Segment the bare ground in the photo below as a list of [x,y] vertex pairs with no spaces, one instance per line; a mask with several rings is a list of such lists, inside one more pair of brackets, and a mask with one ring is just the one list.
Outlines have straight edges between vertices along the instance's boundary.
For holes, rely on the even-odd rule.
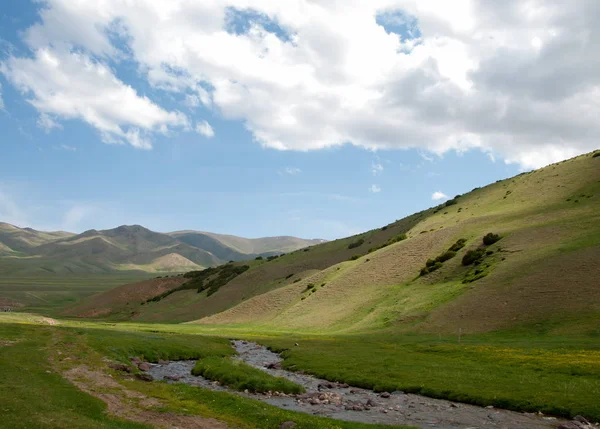
[[158,399],[148,397],[139,392],[127,389],[116,381],[109,375],[97,370],[91,369],[85,365],[81,365],[64,372],[63,376],[70,381],[81,390],[101,400],[107,404],[107,412],[116,417],[151,425],[158,428],[175,429],[225,429],[229,426],[224,423],[214,419],[205,418],[200,416],[182,415],[174,413],[153,411],[153,408],[163,405]]

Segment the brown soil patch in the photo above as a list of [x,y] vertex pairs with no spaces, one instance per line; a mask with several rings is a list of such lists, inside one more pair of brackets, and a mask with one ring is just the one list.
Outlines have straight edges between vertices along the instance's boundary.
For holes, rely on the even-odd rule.
[[123,285],[87,299],[85,302],[66,311],[66,315],[73,315],[77,317],[100,317],[108,314],[125,310],[128,304],[138,304],[180,286],[188,280],[180,276],[171,278],[152,279],[144,281]]
[[4,308],[5,307],[20,308],[24,307],[24,304],[9,298],[0,296],[0,307]]
[[46,317],[42,317],[40,320],[40,322],[50,325],[58,325],[61,323],[56,320],[51,318]]
[[139,392],[126,389],[111,377],[103,372],[93,370],[84,365],[70,369],[62,375],[81,390],[107,403],[107,412],[117,417],[151,425],[155,427],[171,429],[225,429],[229,426],[217,420],[196,416],[175,414],[175,413],[153,411],[151,408],[162,405],[158,399],[148,397]]

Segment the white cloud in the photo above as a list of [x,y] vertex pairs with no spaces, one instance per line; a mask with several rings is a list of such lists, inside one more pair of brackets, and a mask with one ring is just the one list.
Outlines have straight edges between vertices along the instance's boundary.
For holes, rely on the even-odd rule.
[[210,138],[214,137],[215,133],[213,129],[209,123],[205,120],[203,120],[196,125],[196,132],[208,138]]
[[372,174],[375,176],[380,174],[383,172],[384,168],[382,164],[378,162],[373,162],[372,165]]
[[377,193],[381,192],[382,188],[375,184],[372,184],[369,190],[372,193]]
[[11,57],[0,65],[0,71],[27,97],[29,102],[41,113],[38,125],[47,131],[60,126],[55,118],[72,119],[81,119],[96,128],[101,134],[104,141],[112,143],[129,143],[135,147],[145,149],[152,148],[149,139],[140,134],[155,132],[166,132],[169,126],[182,127],[187,126],[187,118],[179,112],[168,112],[152,102],[146,97],[139,96],[133,88],[118,80],[110,68],[84,54],[48,48],[40,48],[35,53],[33,58],[21,58]]
[[64,144],[59,145],[54,148],[58,150],[62,150],[74,152],[78,149],[76,147]]
[[36,123],[38,127],[45,131],[46,133],[50,133],[54,129],[61,129],[64,127],[60,123],[56,122],[51,116],[43,112],[38,119]]
[[0,83],[0,110],[4,110],[5,107],[4,102],[2,96],[2,86]]
[[[32,102],[41,112],[63,117],[79,117],[121,141],[129,125],[147,131],[182,125],[185,120],[178,112],[167,112],[117,79],[111,70],[89,58],[115,59],[131,56],[152,86],[179,93],[188,105],[212,105],[227,118],[242,120],[260,144],[276,149],[309,150],[349,143],[369,149],[414,148],[439,154],[452,150],[480,149],[529,169],[594,149],[600,129],[600,62],[597,51],[600,35],[595,29],[598,18],[597,0],[580,0],[568,4],[554,0],[488,2],[428,0],[386,0],[333,2],[256,0],[191,1],[187,0],[125,2],[121,0],[46,0],[47,6],[41,10],[41,21],[26,31],[25,40],[36,54],[34,59],[9,58],[2,68],[10,81],[34,94]],[[251,9],[264,16],[249,25],[249,31],[239,34],[225,32],[230,8]],[[401,25],[417,22],[412,39],[388,32],[376,22],[376,15],[388,15],[387,24]],[[264,28],[268,19],[276,21],[289,37],[280,37]],[[59,60],[50,68],[40,56],[47,51]],[[127,45],[125,50],[113,43],[116,34]],[[77,107],[63,108],[58,101],[64,98],[69,106],[77,99]],[[69,51],[74,45],[80,54],[55,54]],[[48,74],[50,83],[38,83]]]
[[441,191],[437,191],[432,194],[431,198],[433,201],[437,201],[441,200],[448,199],[448,196],[442,192]]
[[284,174],[291,175],[296,175],[301,173],[302,171],[302,170],[296,167],[286,167],[286,168],[280,171],[279,172],[280,175]]

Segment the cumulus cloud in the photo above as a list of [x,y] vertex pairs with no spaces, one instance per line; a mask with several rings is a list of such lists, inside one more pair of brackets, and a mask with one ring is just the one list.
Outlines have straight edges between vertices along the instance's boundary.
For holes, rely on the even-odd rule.
[[196,132],[208,138],[210,138],[214,137],[215,133],[213,129],[209,123],[205,120],[199,122],[196,126]]
[[378,193],[382,191],[381,187],[373,183],[369,189],[369,191],[372,193]]
[[101,62],[94,60],[85,54],[46,47],[35,51],[33,58],[20,58],[12,57],[1,64],[0,71],[27,97],[29,101],[41,114],[37,125],[47,131],[60,126],[55,119],[81,119],[96,128],[101,134],[103,140],[108,143],[128,143],[137,148],[148,149],[153,147],[145,134],[152,132],[166,132],[169,126],[186,126],[187,118],[179,112],[168,112],[145,97],[139,96],[134,89],[117,79],[111,69]]
[[[262,146],[284,150],[311,150],[348,143],[369,149],[412,148],[440,154],[452,150],[479,149],[529,169],[594,149],[600,129],[600,58],[597,53],[600,35],[596,28],[600,13],[596,0],[577,0],[568,4],[557,0],[502,1],[385,0],[332,2],[256,0],[193,1],[187,0],[125,2],[121,0],[92,1],[47,0],[39,21],[25,33],[25,39],[35,54],[33,59],[10,57],[2,68],[9,80],[33,95],[31,102],[41,112],[64,117],[78,117],[123,141],[126,126],[147,130],[180,125],[186,120],[179,113],[166,111],[118,80],[110,70],[91,58],[115,60],[127,57],[136,62],[151,86],[178,93],[187,105],[212,105],[227,118],[241,120]],[[75,108],[64,109],[54,98],[64,90],[71,100],[80,90],[84,94]],[[232,25],[232,13],[247,20],[239,29]],[[143,125],[135,123],[127,112],[139,110]],[[67,90],[55,74],[60,72],[75,89]],[[49,70],[49,83],[37,83],[25,77],[44,77]],[[48,66],[44,56],[58,57],[55,67]],[[114,114],[98,106],[108,100]]]
[[441,200],[448,199],[448,196],[442,192],[441,191],[437,191],[432,194],[431,198],[433,201],[437,201]]

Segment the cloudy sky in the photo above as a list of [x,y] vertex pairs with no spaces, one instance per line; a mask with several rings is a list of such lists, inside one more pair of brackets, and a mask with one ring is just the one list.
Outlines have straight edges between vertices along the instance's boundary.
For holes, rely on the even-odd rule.
[[600,127],[600,5],[597,0],[452,0],[100,0],[3,0],[0,11],[0,219],[22,226],[79,231],[136,222],[157,230],[197,229],[251,236],[286,234],[330,239],[376,227],[492,181],[596,149]]

